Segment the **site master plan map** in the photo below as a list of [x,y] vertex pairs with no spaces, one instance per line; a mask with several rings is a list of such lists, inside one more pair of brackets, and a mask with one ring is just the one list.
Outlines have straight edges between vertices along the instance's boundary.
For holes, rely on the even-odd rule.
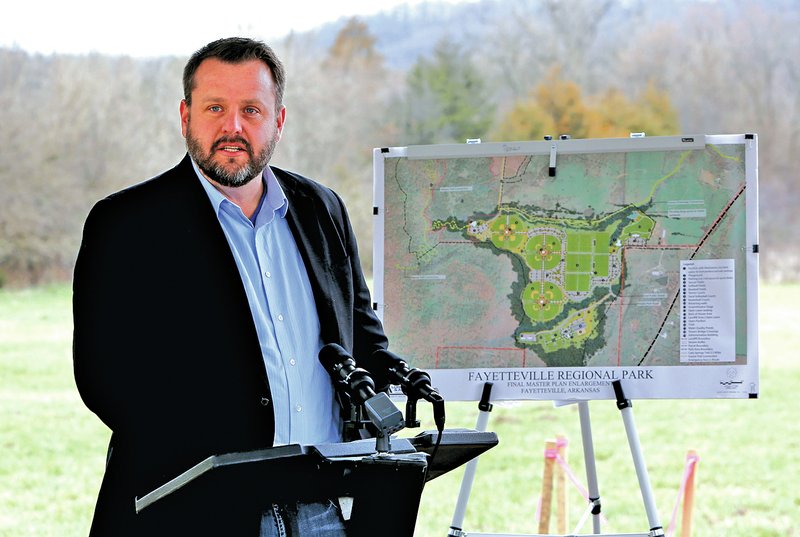
[[576,400],[614,397],[609,383],[619,378],[634,397],[755,397],[758,391],[756,318],[757,286],[756,135],[698,136],[426,146],[381,149],[375,151],[376,232],[375,299],[393,351],[406,358],[412,366],[430,371],[444,395],[458,399],[478,399],[484,382],[493,382],[494,398]]

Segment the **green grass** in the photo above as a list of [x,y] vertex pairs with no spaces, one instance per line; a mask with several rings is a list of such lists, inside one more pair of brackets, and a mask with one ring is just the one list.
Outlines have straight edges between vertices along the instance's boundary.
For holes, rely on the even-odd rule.
[[88,533],[92,510],[102,474],[108,431],[83,405],[72,381],[70,290],[64,286],[19,291],[0,291],[0,448],[0,536],[80,536]]
[[[795,308],[800,301],[800,284],[778,286],[762,285],[760,296],[761,392],[758,400],[634,400],[634,416],[662,525],[668,526],[679,488],[687,450],[696,449],[700,457],[694,508],[694,536],[796,536],[800,510],[800,420],[794,392],[800,385],[800,339]],[[108,431],[82,404],[73,383],[70,352],[71,334],[70,291],[65,285],[19,291],[0,290],[0,532],[0,536],[86,536],[102,474]],[[569,464],[581,482],[585,483],[579,420],[575,406],[556,408],[547,401],[495,405],[488,428],[497,432],[501,444],[480,458],[464,522],[466,532],[503,533],[537,533],[536,508],[540,494],[544,441],[562,433],[569,441]],[[647,521],[620,414],[611,400],[590,402],[597,471],[604,513],[608,523],[603,532],[647,532]],[[422,537],[447,535],[464,470],[458,469],[427,484],[423,497],[415,535]],[[448,427],[474,427],[477,416],[476,403],[448,403]],[[586,505],[575,488],[570,487],[570,532]],[[418,409],[425,429],[433,429],[428,407],[421,403]],[[588,523],[580,532],[591,533]]]

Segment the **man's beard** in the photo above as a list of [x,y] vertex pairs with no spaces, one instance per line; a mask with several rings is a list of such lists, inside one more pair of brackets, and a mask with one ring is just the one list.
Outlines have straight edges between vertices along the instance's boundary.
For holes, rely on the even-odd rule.
[[[254,154],[252,147],[247,141],[238,136],[224,137],[215,141],[208,153],[204,152],[199,141],[192,136],[191,129],[187,129],[186,142],[188,153],[195,161],[202,172],[209,178],[226,187],[239,187],[245,185],[262,172],[269,162],[274,151],[277,141],[276,136],[258,155]],[[213,157],[219,147],[231,143],[238,143],[244,147],[248,155],[246,163],[232,170],[227,168],[222,164],[215,161]],[[232,158],[229,163],[233,162]]]

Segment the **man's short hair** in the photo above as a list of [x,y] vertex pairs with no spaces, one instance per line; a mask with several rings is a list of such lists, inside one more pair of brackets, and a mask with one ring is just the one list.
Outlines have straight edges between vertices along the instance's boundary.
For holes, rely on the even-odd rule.
[[189,59],[183,71],[183,80],[184,98],[187,104],[191,104],[191,93],[194,88],[194,76],[200,64],[206,59],[214,58],[227,63],[239,63],[252,60],[260,60],[270,69],[275,85],[276,109],[280,109],[282,105],[286,77],[283,65],[271,47],[260,41],[239,37],[231,37],[217,40],[210,43],[195,52]]

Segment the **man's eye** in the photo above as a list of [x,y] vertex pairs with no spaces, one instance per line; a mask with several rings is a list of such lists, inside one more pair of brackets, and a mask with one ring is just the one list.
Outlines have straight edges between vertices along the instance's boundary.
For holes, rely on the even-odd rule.
[[222,107],[218,105],[213,105],[209,107],[209,111],[216,112],[218,112],[222,110]]
[[255,115],[259,113],[259,111],[257,108],[253,107],[246,107],[245,110],[246,113],[251,115]]

